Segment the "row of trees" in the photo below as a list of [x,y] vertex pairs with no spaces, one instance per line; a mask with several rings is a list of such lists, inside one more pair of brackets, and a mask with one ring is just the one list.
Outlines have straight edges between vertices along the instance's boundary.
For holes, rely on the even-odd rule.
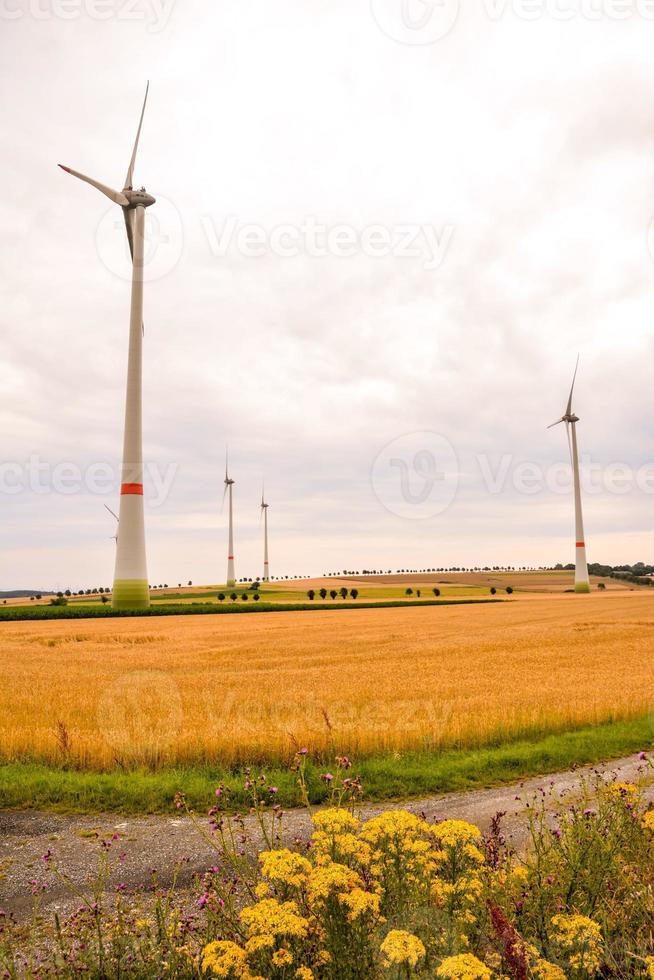
[[[97,587],[88,589],[73,590],[67,589],[56,593],[56,598],[69,598],[75,596],[103,595],[104,594],[110,595],[112,591],[110,587]],[[150,591],[155,591],[159,589],[169,589],[169,584],[161,584],[157,585],[149,585]],[[36,594],[30,599],[41,599],[43,594]],[[190,586],[194,583],[190,580],[186,583]],[[178,583],[178,588],[182,588],[182,583]]]
[[[220,602],[224,602],[227,597],[225,593],[219,592],[217,595],[217,597]],[[249,601],[249,596],[246,590],[240,596],[240,599],[243,601]],[[239,595],[235,592],[231,592],[229,597],[234,603],[239,597]],[[256,602],[260,600],[260,595],[255,591],[252,596],[252,600]]]
[[[433,587],[432,591],[435,597],[439,597],[442,593],[438,587]],[[497,589],[495,586],[491,586],[489,591],[491,595],[495,595],[497,593]],[[409,587],[405,591],[405,595],[410,596],[414,594],[413,589]],[[513,589],[511,586],[507,586],[505,590],[507,594],[513,594]],[[417,589],[415,593],[416,597],[421,597],[421,590]]]
[[[339,591],[333,589],[328,592],[323,586],[318,593],[321,599],[325,600],[328,594],[332,600],[335,600],[339,594],[344,601],[349,595],[352,599],[356,600],[359,594],[359,590],[355,588],[349,590],[343,586]],[[311,589],[306,593],[310,601],[314,601],[316,594],[316,590]]]
[[348,570],[325,572],[323,577],[348,577],[362,575],[372,576],[377,575],[408,574],[423,574],[457,572],[481,573],[482,572],[539,571],[547,570],[547,566],[521,566],[499,565],[487,566],[459,566],[424,568],[400,568],[395,570],[389,569],[376,569]]

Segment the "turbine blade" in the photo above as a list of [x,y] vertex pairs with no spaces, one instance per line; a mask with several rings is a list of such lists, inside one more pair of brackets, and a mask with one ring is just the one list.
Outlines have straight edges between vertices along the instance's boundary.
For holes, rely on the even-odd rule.
[[149,80],[146,85],[145,95],[142,109],[137,132],[131,158],[125,181],[124,189],[132,189],[133,174],[138,146],[148,93],[149,87]]
[[123,213],[130,253],[133,262],[134,249],[133,226],[134,211],[126,208]]
[[[134,251],[134,210],[125,208],[123,211],[127,236],[131,258],[133,263]],[[144,337],[144,325],[142,322],[142,334]]]
[[224,508],[225,500],[227,492],[228,487],[227,483],[225,483],[222,501],[221,506],[221,513],[223,512]]
[[574,387],[578,368],[579,362],[579,354],[578,354],[575,368],[569,397],[566,409],[566,415],[570,415],[572,411],[572,400]]
[[120,191],[115,190],[93,179],[62,164],[57,164],[61,169],[96,188],[113,202],[124,207],[129,204],[127,197]]
[[226,447],[225,460],[225,478],[226,482],[229,479],[228,474],[228,447]]
[[118,516],[108,505],[104,504],[105,509],[115,518],[117,522],[119,521],[119,517]]
[[548,426],[547,427],[548,429],[552,428],[556,426],[562,422],[566,420],[562,417],[555,422]]

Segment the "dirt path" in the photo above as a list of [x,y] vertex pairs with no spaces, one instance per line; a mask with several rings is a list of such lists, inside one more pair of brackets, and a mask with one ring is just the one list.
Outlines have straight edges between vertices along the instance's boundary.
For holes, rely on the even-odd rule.
[[[108,886],[113,890],[120,884],[136,891],[149,888],[154,870],[162,887],[170,884],[175,866],[181,859],[185,859],[178,883],[180,889],[189,889],[196,875],[216,863],[216,853],[186,816],[172,815],[122,818],[116,815],[96,816],[66,816],[30,811],[0,811],[0,908],[21,918],[30,913],[32,902],[32,880],[48,882],[48,887],[41,897],[42,909],[67,914],[81,903],[62,885],[58,884],[46,870],[42,857],[48,851],[78,889],[88,894],[97,871],[100,841],[116,833],[120,837],[111,845],[112,869]],[[495,813],[506,812],[504,826],[514,845],[519,846],[525,835],[524,805],[515,799],[517,795],[528,796],[542,786],[552,785],[557,793],[575,789],[582,777],[595,769],[625,781],[636,781],[644,775],[643,767],[636,755],[597,767],[589,767],[501,787],[409,801],[402,806],[432,821],[445,818],[464,818],[486,830]],[[310,833],[310,821],[305,810],[291,810],[284,817],[286,840]],[[366,818],[403,804],[388,803],[364,808],[362,816]],[[654,800],[654,776],[650,778],[645,794]],[[257,829],[252,817],[245,820],[256,839]]]

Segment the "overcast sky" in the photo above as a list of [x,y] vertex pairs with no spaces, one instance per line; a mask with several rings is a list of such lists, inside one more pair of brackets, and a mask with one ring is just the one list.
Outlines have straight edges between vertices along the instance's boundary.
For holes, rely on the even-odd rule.
[[151,582],[223,582],[226,562],[226,514],[220,512],[227,442],[235,485],[237,576],[261,574],[262,549],[258,505],[265,476],[273,574],[319,574],[327,570],[574,561],[573,512],[565,431],[545,428],[564,411],[576,354],[581,356],[575,399],[586,484],[585,513],[589,561],[654,560],[653,342],[654,252],[654,4],[641,0],[442,0],[157,0],[0,0],[0,138],[2,142],[0,356],[2,554],[0,588],[91,587],[112,582],[114,524],[103,503],[117,511],[129,308],[129,274],[120,209],[55,167],[59,161],[122,188],[147,77],[151,88],[134,179],[159,199],[150,212],[145,314],[144,395],[148,561]]

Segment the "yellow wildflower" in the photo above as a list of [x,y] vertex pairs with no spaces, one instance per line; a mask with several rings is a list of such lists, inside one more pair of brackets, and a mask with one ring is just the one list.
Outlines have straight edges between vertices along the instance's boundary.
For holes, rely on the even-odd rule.
[[245,951],[235,943],[228,941],[215,941],[208,944],[202,952],[202,969],[206,972],[211,971],[214,977],[233,978],[249,977],[249,971],[247,967],[247,956]]
[[311,969],[305,966],[302,966],[297,969],[295,973],[295,977],[299,980],[314,980],[314,975]]
[[460,844],[471,844],[481,838],[481,832],[477,827],[465,821],[452,819],[443,821],[431,827],[431,831],[439,840],[444,845],[450,847],[454,847]]
[[262,936],[287,936],[301,939],[306,936],[308,929],[308,921],[299,914],[297,904],[291,901],[281,903],[274,899],[264,899],[254,905],[244,908],[240,914],[240,918],[247,931],[249,937]]
[[642,821],[642,827],[649,832],[654,834],[654,810],[648,810],[644,815]]
[[603,943],[600,926],[592,920],[584,916],[559,914],[553,917],[552,924],[556,931],[556,939],[560,948],[566,955],[571,968],[592,976],[599,970],[603,948]]
[[312,838],[313,852],[317,863],[325,863],[326,858],[342,864],[352,860],[366,867],[371,861],[371,850],[368,844],[352,833],[329,834],[320,830],[313,833]]
[[429,831],[429,826],[413,814],[404,810],[396,811],[388,811],[367,821],[362,828],[361,835],[364,840],[374,845],[386,838],[392,838],[403,837],[409,834],[415,835]]
[[290,965],[293,961],[293,957],[289,950],[283,948],[274,952],[272,956],[272,961],[275,966],[282,967]]
[[359,875],[347,866],[336,863],[331,863],[314,868],[308,882],[308,897],[311,904],[324,901],[332,895],[350,891],[355,888],[361,888],[363,883]]
[[436,972],[436,976],[445,980],[491,980],[491,970],[474,955],[466,953],[448,957],[442,961]]
[[545,960],[538,958],[531,966],[531,973],[535,980],[566,980],[566,975],[560,967]]
[[609,785],[609,792],[613,795],[625,799],[633,801],[639,796],[639,791],[637,785],[630,783],[618,782]]
[[271,851],[265,851],[259,854],[259,858],[264,876],[275,882],[279,882],[295,887],[300,887],[305,883],[307,875],[311,870],[311,864],[306,858],[295,852],[285,849]]
[[420,939],[411,933],[401,930],[391,930],[387,935],[381,945],[381,951],[383,955],[383,965],[387,968],[404,964],[414,968],[420,959],[424,958],[426,951],[424,946]]
[[248,954],[254,954],[263,949],[271,949],[275,944],[275,939],[273,935],[263,933],[250,937],[245,944],[245,948]]
[[347,893],[339,895],[339,902],[348,908],[348,917],[349,921],[353,921],[367,914],[370,914],[375,917],[379,914],[380,904],[380,899],[379,895],[367,892],[357,886]]
[[313,815],[312,822],[317,829],[331,835],[337,835],[345,833],[355,833],[359,827],[359,821],[348,811],[344,809],[331,808],[325,810],[319,811]]
[[654,980],[654,956],[649,956],[645,958],[645,962],[647,969],[647,976],[651,979],[649,980]]
[[475,845],[471,844],[465,844],[463,848],[463,853],[471,862],[478,864],[483,864],[485,861],[485,857]]
[[431,895],[437,905],[442,906],[447,904],[451,906],[462,902],[471,903],[477,903],[483,890],[483,883],[475,874],[461,873],[453,883],[435,877],[431,883]]
[[511,869],[511,879],[520,885],[528,883],[528,877],[529,877],[527,868],[523,865],[517,865]]

